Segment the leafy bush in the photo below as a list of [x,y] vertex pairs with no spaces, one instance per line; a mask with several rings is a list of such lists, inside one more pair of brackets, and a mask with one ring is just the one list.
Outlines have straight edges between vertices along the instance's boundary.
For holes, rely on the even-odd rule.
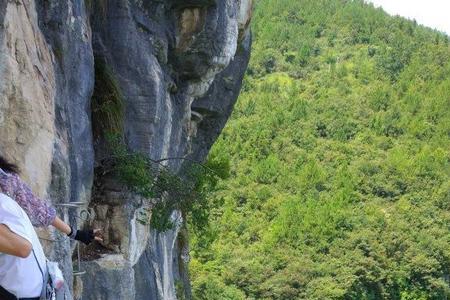
[[159,231],[165,231],[173,227],[169,217],[174,210],[181,210],[199,232],[207,227],[210,209],[207,200],[208,194],[215,188],[218,178],[226,179],[229,171],[228,161],[224,158],[212,158],[205,164],[190,162],[182,172],[182,176],[173,173],[158,161],[151,160],[145,154],[130,152],[119,136],[110,134],[107,139],[112,153],[113,169],[121,181],[131,190],[152,202],[151,227]]

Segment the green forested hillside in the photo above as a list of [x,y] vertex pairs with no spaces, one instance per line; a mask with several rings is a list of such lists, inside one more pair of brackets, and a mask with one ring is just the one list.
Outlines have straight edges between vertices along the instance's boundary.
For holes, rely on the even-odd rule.
[[230,163],[230,177],[218,183],[217,189],[209,198],[211,224],[201,232],[191,232],[192,260],[190,266],[195,300],[263,299],[449,299],[450,293],[450,50],[447,36],[398,17],[393,17],[360,1],[330,0],[259,0],[253,21],[254,43],[251,62],[241,95],[231,120],[211,152],[210,162]]

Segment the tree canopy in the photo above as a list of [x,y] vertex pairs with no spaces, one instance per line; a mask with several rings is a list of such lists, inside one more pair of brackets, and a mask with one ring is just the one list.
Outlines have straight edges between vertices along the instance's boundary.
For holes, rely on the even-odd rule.
[[282,299],[447,299],[450,295],[450,50],[448,36],[399,17],[393,17],[363,1],[327,0],[261,0],[257,2],[253,23],[254,43],[251,61],[240,98],[230,121],[210,153],[209,162],[228,162],[231,176],[218,182],[214,192],[209,195],[210,224],[201,231],[191,230],[192,259],[190,265],[195,300]]

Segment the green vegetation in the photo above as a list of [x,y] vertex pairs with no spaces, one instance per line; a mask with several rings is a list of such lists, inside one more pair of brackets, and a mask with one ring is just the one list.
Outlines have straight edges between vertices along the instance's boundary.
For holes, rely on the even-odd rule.
[[121,135],[123,131],[124,113],[124,105],[123,96],[118,83],[113,73],[103,59],[96,58],[95,63],[95,79],[94,90],[91,102],[92,118],[95,139],[101,136],[114,135]]
[[228,174],[229,164],[213,159],[204,165],[193,162],[187,161],[184,169],[180,172],[182,176],[173,173],[159,161],[152,160],[142,153],[129,151],[119,135],[107,135],[108,148],[111,152],[110,169],[117,173],[119,180],[131,190],[149,200],[154,200],[151,204],[151,213],[150,224],[153,229],[164,231],[174,227],[169,217],[174,210],[180,210],[193,226],[192,227],[200,234],[208,225],[209,213],[210,209],[207,200],[207,196],[215,187],[219,178],[225,179]]
[[190,266],[195,300],[274,299],[449,299],[450,289],[450,50],[447,36],[398,17],[393,17],[360,1],[326,0],[258,0],[253,23],[254,37],[253,55],[241,96],[231,120],[211,152],[211,159],[230,163],[231,177],[218,182],[215,193],[208,197],[211,224],[200,234],[191,232],[192,259]]

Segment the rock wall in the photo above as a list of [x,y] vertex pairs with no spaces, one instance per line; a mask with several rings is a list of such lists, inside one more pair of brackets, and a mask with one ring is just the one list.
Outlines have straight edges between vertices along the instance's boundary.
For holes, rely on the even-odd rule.
[[2,138],[2,152],[15,162],[20,162],[25,176],[35,191],[44,195],[51,179],[51,167],[53,144],[55,136],[55,101],[56,87],[52,53],[42,33],[38,28],[36,8],[33,2],[14,5],[2,2],[1,6],[2,11],[1,15],[3,20],[0,35],[0,134]]
[[[23,176],[36,193],[56,205],[61,216],[73,224],[84,225],[79,216],[80,209],[68,209],[58,205],[71,202],[85,202],[93,218],[90,225],[103,228],[106,241],[92,251],[83,247],[81,266],[71,263],[76,245],[52,230],[39,232],[49,257],[60,262],[68,284],[65,292],[68,299],[176,299],[175,285],[182,282],[185,298],[190,298],[187,268],[189,249],[182,214],[174,210],[172,217],[176,227],[161,234],[138,221],[139,214],[148,209],[146,201],[132,194],[113,177],[94,175],[95,168],[105,159],[104,138],[96,129],[103,121],[91,106],[94,89],[105,80],[96,70],[103,65],[116,83],[123,99],[123,133],[127,146],[132,150],[144,153],[153,159],[184,157],[202,161],[224,126],[236,101],[249,57],[251,43],[249,26],[253,2],[249,0],[23,0],[5,0],[0,2],[0,153],[19,164],[23,171]],[[167,165],[174,173],[182,170],[184,160],[168,160]],[[87,271],[84,275],[72,277],[73,268]]]

